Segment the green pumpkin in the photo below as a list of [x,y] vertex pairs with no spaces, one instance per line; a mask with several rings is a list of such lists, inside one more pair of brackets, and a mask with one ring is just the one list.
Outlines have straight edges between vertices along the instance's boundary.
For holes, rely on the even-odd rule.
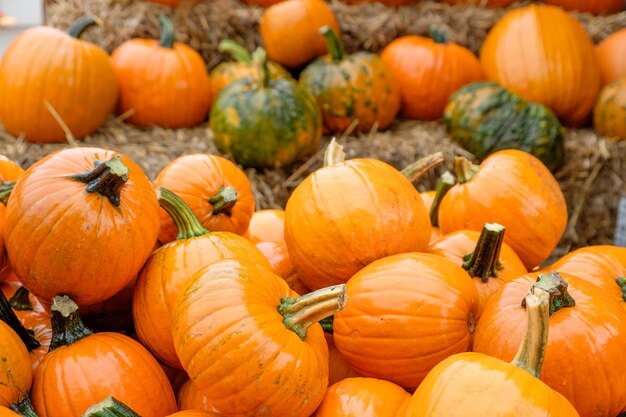
[[523,100],[521,97],[492,82],[477,82],[465,86],[452,95],[445,110],[444,119],[448,132],[452,139],[481,160],[494,152],[505,149],[518,149],[531,153],[543,162],[549,169],[554,170],[561,165],[564,151],[563,140],[564,130],[556,116],[545,106]]
[[276,168],[288,165],[314,153],[319,146],[322,131],[321,116],[314,98],[307,90],[291,79],[283,78],[271,79],[266,55],[264,51],[255,56],[259,68],[258,77],[247,77],[232,84],[223,90],[212,107],[210,118],[210,126],[213,132],[215,144],[221,152],[232,154],[236,161],[243,166],[259,168]]

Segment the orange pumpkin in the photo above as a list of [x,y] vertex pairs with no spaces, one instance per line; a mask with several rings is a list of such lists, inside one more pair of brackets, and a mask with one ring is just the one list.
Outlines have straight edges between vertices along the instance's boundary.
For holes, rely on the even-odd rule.
[[0,320],[0,356],[2,359],[0,362],[0,406],[7,407],[11,405],[16,404],[23,400],[31,385],[32,377],[32,370],[28,352],[21,339],[7,324]]
[[108,55],[104,50],[97,46],[79,39],[84,30],[96,22],[95,18],[87,17],[76,22],[67,33],[48,26],[39,26],[25,30],[13,40],[4,54],[0,68],[0,119],[5,129],[14,136],[23,135],[26,140],[38,143],[66,142],[66,133],[57,119],[61,119],[75,138],[79,139],[90,134],[103,125],[114,108],[117,96],[116,77]]
[[24,171],[20,166],[5,156],[0,154],[0,282],[5,281],[11,274],[11,269],[6,255],[4,239],[4,227],[6,211],[5,206],[8,202],[9,197],[16,183],[16,180],[21,176]]
[[[541,373],[544,356],[551,351],[546,349],[549,334],[552,341],[552,330],[548,331],[550,306],[560,288],[557,284],[543,287],[536,287],[527,295],[522,295],[522,302],[517,298],[517,305],[526,305],[520,309],[519,320],[529,323],[525,326],[516,323],[516,334],[522,334],[522,341],[509,342],[508,335],[502,336],[516,353],[511,363],[478,353],[463,353],[452,356],[438,364],[428,375],[415,392],[404,416],[409,417],[447,417],[451,416],[478,417],[492,416],[507,417],[523,416],[528,417],[579,417],[578,413],[565,398],[542,382],[538,378]],[[564,358],[564,365],[569,360]]]
[[594,128],[600,134],[605,136],[626,139],[626,77],[612,82],[603,88],[601,91],[594,109]]
[[192,380],[187,380],[181,387],[179,391],[177,400],[179,409],[182,410],[200,410],[216,412],[218,411],[211,405],[209,401]]
[[456,231],[444,236],[430,245],[428,252],[443,256],[461,266],[468,272],[477,290],[479,297],[479,317],[490,296],[503,286],[507,282],[528,272],[516,253],[504,242],[505,228],[498,224],[485,224],[481,232],[466,230]]
[[8,408],[0,406],[0,417],[23,417],[18,414]]
[[284,220],[285,214],[284,210],[268,209],[254,212],[251,218],[247,232],[243,235],[255,243],[266,242],[284,242]]
[[283,280],[267,269],[246,261],[226,260],[205,267],[191,277],[175,302],[172,326],[176,351],[185,370],[214,407],[220,410],[227,410],[229,415],[250,415],[308,417],[313,413],[323,398],[328,382],[328,351],[321,326],[316,322],[335,313],[344,306],[345,298],[345,285],[327,288],[299,297],[287,285]]
[[446,234],[459,230],[481,230],[485,222],[496,222],[507,228],[505,241],[521,259],[529,271],[545,260],[556,246],[567,224],[567,213],[565,200],[558,183],[547,168],[535,157],[528,153],[517,150],[505,150],[494,153],[477,166],[462,158],[456,158],[457,183],[444,197],[439,208],[439,222],[442,232]]
[[571,11],[588,12],[597,15],[614,13],[618,13],[624,9],[624,4],[623,0],[595,0],[591,1],[587,0],[543,0],[544,3],[562,7],[563,9]]
[[161,15],[162,33],[160,41],[149,39],[132,39],[123,43],[113,51],[111,58],[118,80],[119,97],[118,112],[131,114],[126,121],[139,126],[155,125],[170,128],[193,127],[207,118],[212,99],[211,94],[209,77],[204,60],[198,52],[186,45],[175,41],[175,35],[172,21]]
[[481,0],[442,0],[443,3],[453,4],[461,4],[482,5],[494,8],[505,7],[515,2],[515,0],[485,0],[487,1]]
[[322,402],[314,415],[316,417],[391,417],[402,416],[411,397],[404,389],[390,382],[372,378],[348,378],[329,387]]
[[350,366],[343,357],[337,348],[334,342],[333,334],[325,331],[324,335],[328,346],[329,354],[329,386],[334,384],[347,378],[357,377],[359,376]]
[[158,230],[158,202],[151,184],[141,168],[124,155],[98,148],[77,147],[62,150],[47,156],[30,167],[21,177],[13,191],[7,207],[5,233],[6,248],[12,268],[24,286],[36,296],[49,302],[57,294],[70,294],[81,305],[88,305],[105,300],[116,294],[132,281],[151,252]]
[[385,47],[381,54],[381,59],[390,69],[392,74],[398,82],[402,105],[402,113],[405,117],[413,119],[434,120],[442,117],[449,97],[461,87],[472,82],[478,81],[483,78],[481,67],[477,57],[470,51],[464,47],[452,42],[448,42],[444,34],[434,32],[432,39],[418,36],[403,36],[393,41]]
[[269,268],[269,263],[262,253],[248,240],[240,236],[227,232],[209,232],[204,229],[185,202],[169,190],[161,188],[158,193],[161,205],[174,221],[178,230],[178,239],[163,246],[154,252],[145,264],[139,276],[135,289],[132,308],[135,327],[139,340],[151,350],[154,355],[171,367],[182,368],[175,351],[170,326],[173,303],[186,280],[199,269],[212,263],[225,259],[238,259],[247,260]]
[[611,82],[621,78],[626,78],[626,27],[612,34],[599,43],[595,48],[597,59],[603,79],[603,85],[607,85]]
[[[548,274],[532,273],[509,282],[488,301],[474,335],[474,351],[509,361],[515,356],[516,347],[522,341],[527,313],[519,302],[533,285],[543,286],[553,281],[565,282],[558,287],[550,304],[549,337],[545,351],[545,358],[541,372],[541,380],[567,398],[583,417],[613,417],[626,409],[626,362],[621,360],[626,332],[626,313],[621,305],[612,298],[590,283],[571,275],[553,272]],[[600,384],[588,384],[589,377],[602,375]]]
[[[246,231],[255,208],[255,201],[250,182],[244,172],[231,162],[224,158],[215,155],[203,154],[193,154],[179,157],[168,164],[158,175],[154,183],[155,187],[163,187],[173,192],[181,198],[189,205],[204,227],[211,231],[227,231],[238,234],[242,234]],[[161,229],[159,233],[159,241],[166,244],[176,239],[177,230],[175,224],[166,211],[161,209]]]
[[586,121],[592,109],[602,82],[592,40],[580,22],[574,17],[554,6],[531,4],[510,11],[494,26],[485,39],[480,52],[480,61],[487,79],[496,82],[527,100],[545,105],[551,109],[561,121],[568,125],[579,126]]
[[[128,337],[117,333],[92,333],[82,322],[76,304],[67,296],[54,297],[51,309],[52,313],[53,337],[49,353],[41,363],[35,372],[31,394],[34,407],[39,417],[80,417],[93,404],[111,395],[127,404],[143,417],[162,417],[176,411],[176,403],[173,391],[165,374],[155,359],[139,343]],[[67,387],[73,387],[68,392]]]
[[339,27],[331,8],[322,0],[288,0],[273,5],[265,10],[260,21],[260,32],[267,54],[270,59],[290,68],[298,67],[321,55],[327,53],[327,48],[324,38],[319,32],[320,28],[324,26],[330,26],[335,32],[339,34]]
[[348,301],[344,309],[334,316],[333,331],[335,344],[345,359],[356,372],[363,376],[383,379],[413,390],[437,363],[451,355],[469,350],[478,310],[478,293],[464,270],[449,260],[437,255],[421,253],[407,253],[384,258],[372,263],[354,275],[347,283]]
[[344,282],[369,263],[386,256],[400,253],[426,250],[432,230],[424,204],[415,188],[403,174],[384,162],[374,159],[356,159],[344,161],[343,150],[333,141],[326,151],[325,166],[312,173],[299,184],[288,200],[285,213],[285,237],[290,257],[303,284],[312,290]]
[[284,279],[292,290],[301,295],[310,292],[310,289],[303,284],[300,280],[293,264],[291,260],[285,242],[261,242],[256,244],[257,248],[262,252],[269,262],[274,273]]

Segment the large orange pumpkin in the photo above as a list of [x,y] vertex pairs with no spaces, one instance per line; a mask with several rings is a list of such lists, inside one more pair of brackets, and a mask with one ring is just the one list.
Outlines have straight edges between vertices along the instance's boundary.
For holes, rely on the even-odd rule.
[[466,48],[452,42],[448,42],[444,34],[435,32],[432,39],[418,36],[403,36],[393,41],[385,47],[381,54],[381,59],[389,67],[399,86],[402,105],[402,113],[405,117],[413,119],[434,120],[442,117],[449,97],[462,86],[482,79],[482,72],[480,64],[476,56]]
[[527,269],[531,270],[542,262],[552,253],[567,225],[567,212],[565,199],[557,181],[546,167],[535,157],[528,153],[517,150],[505,150],[494,153],[482,162],[480,166],[473,165],[463,158],[457,158],[456,162],[458,183],[444,196],[439,209],[439,225],[444,234],[466,229],[480,231],[485,223],[498,223],[507,228],[505,240],[524,263]]
[[407,253],[392,256],[373,262],[354,275],[346,284],[348,299],[345,308],[334,316],[333,333],[335,344],[345,359],[356,372],[363,376],[383,379],[413,390],[437,363],[451,355],[469,350],[478,310],[478,294],[473,283],[462,268],[449,260],[437,255],[421,253]]
[[284,281],[269,270],[246,261],[226,260],[211,265],[195,273],[180,293],[175,303],[172,326],[176,351],[185,370],[214,407],[231,415],[253,415],[271,417],[308,417],[313,413],[323,398],[328,382],[328,351],[321,326],[316,322],[341,310],[345,301],[345,285],[326,288],[300,297],[287,286]]
[[626,77],[612,82],[603,88],[601,91],[594,109],[594,128],[599,134],[615,138],[626,139]]
[[75,138],[81,138],[92,133],[102,125],[114,108],[117,96],[116,77],[108,55],[104,50],[97,46],[78,39],[85,29],[96,22],[92,16],[80,20],[65,33],[52,27],[40,26],[25,30],[14,39],[4,54],[0,68],[0,120],[8,132],[15,136],[24,135],[26,140],[39,143],[63,142],[67,140],[66,133],[56,118],[60,118]]
[[[244,234],[248,227],[250,220],[255,208],[255,201],[250,182],[244,172],[227,159],[215,155],[203,154],[183,155],[169,163],[158,175],[154,183],[155,187],[163,187],[173,192],[181,198],[189,205],[204,227],[211,231],[227,231],[239,234]],[[166,244],[176,239],[177,232],[175,224],[166,211],[161,209],[161,228],[159,234],[159,241]]]
[[595,49],[598,62],[603,78],[603,85],[606,85],[615,80],[622,78],[626,78],[626,27],[612,34],[599,43]]
[[123,43],[113,51],[111,58],[118,79],[119,99],[118,112],[123,113],[131,112],[126,121],[139,126],[155,125],[170,128],[193,127],[207,118],[212,99],[209,76],[203,59],[198,52],[186,45],[175,41],[175,34],[171,19],[161,16],[162,32],[160,41],[149,39],[132,39]]
[[551,109],[561,121],[568,125],[577,126],[583,124],[587,119],[592,109],[602,82],[592,40],[580,22],[574,17],[554,6],[532,4],[527,6],[511,10],[498,22],[488,34],[481,48],[480,59],[485,76],[490,80],[498,83],[527,100],[545,105]]
[[559,6],[566,10],[592,13],[596,15],[614,13],[618,13],[624,9],[624,4],[623,0],[591,0],[593,1],[585,0],[543,0],[544,3]]
[[28,352],[21,339],[7,324],[0,320],[0,356],[2,359],[0,362],[0,406],[7,407],[22,401],[30,388],[32,380],[32,370]]
[[104,149],[80,147],[65,149],[47,156],[30,167],[19,180],[13,191],[7,207],[5,232],[6,246],[12,268],[25,287],[35,295],[49,302],[57,294],[72,295],[80,305],[90,305],[113,296],[132,281],[151,252],[158,232],[158,202],[151,184],[141,168],[126,156]]

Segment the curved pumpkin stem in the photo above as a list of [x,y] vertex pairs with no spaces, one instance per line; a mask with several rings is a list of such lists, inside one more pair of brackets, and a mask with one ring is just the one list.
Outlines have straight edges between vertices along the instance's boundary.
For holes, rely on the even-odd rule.
[[218,51],[222,53],[226,53],[232,57],[235,61],[243,63],[247,65],[252,65],[252,57],[248,50],[246,49],[238,43],[232,40],[225,39],[220,42],[218,47]]
[[306,339],[307,330],[311,325],[329,317],[343,309],[347,298],[345,284],[342,284],[324,288],[296,298],[286,297],[281,299],[277,310],[282,314],[284,318],[283,322],[285,326],[297,334],[302,340]]
[[332,59],[336,63],[341,61],[345,56],[345,50],[343,45],[341,41],[335,31],[329,26],[323,26],[318,32],[325,37],[326,41],[327,48]]
[[458,182],[461,184],[470,181],[479,170],[479,166],[471,163],[469,160],[463,157],[455,157],[455,170]]
[[267,54],[265,50],[261,48],[257,48],[253,55],[253,60],[258,70],[259,83],[261,88],[267,88],[271,79],[270,75],[268,59]]
[[98,193],[108,199],[116,207],[120,205],[120,193],[122,188],[129,178],[129,170],[122,161],[120,156],[116,156],[108,161],[102,162],[96,160],[94,168],[86,173],[76,174],[69,177],[70,178],[87,184],[87,193]]
[[38,417],[35,411],[29,396],[27,394],[23,400],[18,403],[9,405],[10,409],[20,415],[26,417]]
[[230,186],[222,186],[217,193],[208,200],[213,207],[212,212],[213,215],[221,214],[225,214],[229,216],[232,214],[232,209],[237,202],[238,193],[236,189]]
[[445,171],[441,176],[439,180],[437,185],[435,194],[430,210],[429,214],[431,221],[431,225],[434,227],[439,227],[438,217],[439,209],[441,203],[446,193],[455,185],[456,181],[453,175],[449,171]]
[[438,152],[431,154],[424,157],[406,167],[401,171],[411,182],[415,182],[419,180],[426,174],[436,168],[440,166],[445,162],[443,154],[444,153]]
[[338,143],[334,137],[333,137],[330,142],[325,151],[324,158],[324,167],[329,167],[341,163],[345,161],[345,154],[343,146]]
[[141,417],[126,405],[113,397],[108,397],[87,409],[81,417]]
[[470,277],[479,277],[484,283],[488,282],[491,277],[497,277],[499,272],[502,268],[499,257],[504,238],[505,227],[497,223],[486,223],[483,228],[475,249],[473,253],[466,255],[462,267],[469,272]]
[[621,277],[617,279],[616,282],[620,287],[622,291],[623,295],[623,300],[626,301],[626,277]]
[[102,20],[95,16],[85,16],[76,21],[67,31],[68,35],[74,38],[79,39],[86,29],[94,25],[102,26],[103,24]]
[[164,48],[173,49],[175,40],[175,36],[174,27],[172,21],[168,17],[164,15],[160,15],[159,19],[161,26],[161,35],[159,45]]
[[447,44],[448,42],[447,36],[445,32],[441,30],[436,28],[435,26],[431,26],[429,29],[429,34],[435,43],[442,44]]
[[29,292],[24,286],[20,286],[20,287],[9,300],[9,303],[12,308],[18,311],[32,311],[33,307],[30,301],[29,296]]
[[177,240],[183,239],[187,239],[204,235],[210,232],[202,225],[193,211],[184,201],[173,192],[162,187],[157,190],[157,195],[160,206],[167,212],[174,222],[178,230]]
[[4,294],[0,290],[0,319],[8,325],[20,338],[29,352],[41,346],[40,343],[36,340],[29,330],[24,327],[15,314]]
[[49,350],[50,352],[60,347],[70,345],[94,333],[85,326],[81,319],[78,311],[78,307],[70,297],[66,296],[55,296],[53,300],[51,308],[51,321],[53,334]]
[[2,181],[0,184],[0,202],[1,202],[5,205],[7,205],[8,201],[9,198],[17,182],[18,181]]

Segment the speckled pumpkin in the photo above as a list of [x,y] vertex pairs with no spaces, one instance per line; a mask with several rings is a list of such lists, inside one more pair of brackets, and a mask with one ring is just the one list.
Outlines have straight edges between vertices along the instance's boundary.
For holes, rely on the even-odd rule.
[[600,93],[594,111],[594,127],[597,132],[603,135],[622,139],[626,139],[626,77],[615,81],[607,85]]

